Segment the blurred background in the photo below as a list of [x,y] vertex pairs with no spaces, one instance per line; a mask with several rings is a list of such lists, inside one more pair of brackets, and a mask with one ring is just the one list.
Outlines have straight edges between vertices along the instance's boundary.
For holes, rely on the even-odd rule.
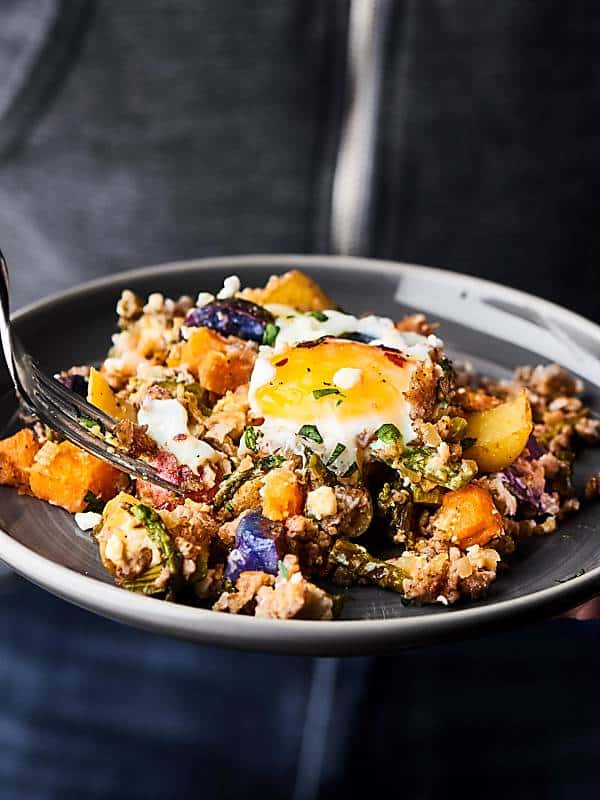
[[[576,0],[566,5],[544,0],[269,0],[247,3],[225,0],[3,0],[0,4],[0,243],[11,267],[14,307],[96,276],[153,263],[231,253],[350,253],[442,266],[532,291],[598,320],[596,188],[600,177],[600,5]],[[377,659],[313,660],[225,652],[159,638],[91,616],[17,580],[5,585],[0,604],[0,798],[25,800],[177,797],[347,798],[394,792],[414,799],[446,796],[570,798],[597,794],[600,703],[595,690],[600,659],[598,622],[551,621],[528,630]]]

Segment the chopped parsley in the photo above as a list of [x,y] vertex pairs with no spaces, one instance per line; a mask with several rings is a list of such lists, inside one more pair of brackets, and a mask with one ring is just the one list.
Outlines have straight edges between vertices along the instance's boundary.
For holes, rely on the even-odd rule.
[[288,580],[290,576],[289,574],[289,570],[282,560],[278,560],[278,566],[279,576],[285,580]]
[[385,444],[392,444],[402,438],[399,429],[392,423],[385,423],[379,427],[376,433],[377,438]]
[[263,335],[262,344],[268,346],[272,346],[274,343],[278,335],[280,330],[278,326],[272,323],[267,323]]
[[100,498],[96,496],[93,492],[89,491],[84,495],[84,501],[86,504],[84,511],[87,512],[102,513],[105,506],[105,502]]
[[84,427],[90,430],[97,428],[101,428],[100,423],[85,415],[80,415],[79,420],[80,424]]
[[314,318],[318,321],[320,322],[324,322],[328,320],[328,316],[321,311],[319,310],[316,310],[309,312],[309,316],[313,317]]
[[358,466],[356,462],[353,462],[343,474],[342,477],[345,478],[351,477],[358,469]]
[[255,431],[257,430],[252,426],[246,426],[244,433],[244,441],[245,445],[249,450],[253,452],[257,452],[258,448],[257,442],[257,438],[263,434],[259,431]]
[[226,502],[224,507],[225,507],[226,510],[231,513],[234,513],[235,510],[233,506],[230,502]]
[[298,435],[311,440],[321,445],[323,442],[322,436],[316,426],[312,425],[304,425],[298,430]]
[[313,395],[315,399],[320,399],[323,397],[331,395],[339,395],[341,394],[340,390],[334,387],[329,387],[325,388],[317,389],[313,390]]
[[329,466],[333,464],[346,448],[345,444],[337,443],[335,447],[330,456],[326,462],[326,466]]
[[572,575],[562,579],[557,579],[556,582],[559,583],[564,583],[569,581],[575,578],[581,577],[585,573],[585,569],[581,569]]

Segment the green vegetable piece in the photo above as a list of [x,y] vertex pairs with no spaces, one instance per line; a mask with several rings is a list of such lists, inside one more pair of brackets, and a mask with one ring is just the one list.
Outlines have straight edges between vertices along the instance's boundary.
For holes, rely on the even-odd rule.
[[95,420],[85,415],[80,415],[79,420],[80,424],[87,429],[92,430],[96,428],[100,431],[102,430],[101,424]]
[[344,567],[354,579],[365,579],[382,588],[391,590],[403,594],[403,580],[409,577],[408,573],[400,568],[385,561],[375,558],[362,546],[351,542],[345,539],[338,539],[331,550],[330,557],[331,562]]
[[224,504],[225,509],[231,513],[234,513],[235,511],[234,506],[229,502],[228,502]]
[[562,579],[558,579],[554,582],[560,583],[564,583],[576,578],[580,577],[585,574],[585,569],[582,568],[572,575]]
[[401,439],[401,434],[398,428],[393,423],[385,423],[378,428],[376,435],[379,440],[386,444],[392,444],[400,439]]
[[268,346],[272,346],[274,343],[278,335],[280,330],[279,326],[278,326],[273,323],[267,323],[265,330],[263,334],[262,344]]
[[147,595],[163,594],[165,590],[163,586],[158,586],[156,582],[160,576],[162,569],[162,564],[156,564],[148,569],[140,576],[134,579],[123,581],[122,586],[130,591],[141,593]]
[[246,426],[244,433],[244,442],[246,446],[250,451],[255,452],[257,451],[257,432],[253,426]]
[[450,378],[454,377],[454,371],[452,362],[445,356],[439,363],[446,377]]
[[260,477],[281,464],[284,460],[283,456],[275,455],[271,455],[258,460],[252,468],[245,470],[237,470],[226,477],[222,482],[213,500],[213,507],[216,511],[221,508],[232,499],[241,486],[248,481]]
[[279,576],[285,580],[289,579],[289,571],[287,567],[282,560],[278,560],[278,566]]
[[181,556],[166,528],[159,514],[153,509],[143,504],[140,504],[130,507],[130,513],[144,525],[152,542],[158,547],[163,563],[167,568],[173,577],[178,576],[180,572],[181,562]]
[[431,448],[411,447],[405,447],[398,463],[394,463],[394,467],[402,471],[402,466],[421,475],[436,484],[452,490],[458,490],[470,482],[477,472],[477,464],[473,461],[467,460],[441,465],[437,463],[437,455],[435,450]]
[[412,544],[414,538],[413,529],[413,506],[409,492],[400,485],[396,486],[386,482],[382,487],[377,497],[376,504],[378,513],[383,519],[387,525],[392,539],[397,542],[405,542]]
[[314,318],[320,322],[324,322],[328,320],[328,316],[321,311],[320,310],[317,310],[309,312],[309,316],[310,316]]
[[353,462],[348,468],[342,475],[343,478],[347,478],[352,476],[358,469],[358,466],[356,462]]
[[84,496],[84,500],[86,504],[85,511],[87,512],[102,513],[105,506],[105,501],[95,495],[89,490]]
[[316,426],[306,424],[308,425],[304,425],[299,429],[298,434],[304,438],[310,439],[318,444],[322,444],[323,440],[321,435]]
[[440,487],[436,487],[430,490],[423,490],[419,484],[414,484],[411,488],[413,499],[415,503],[431,505],[440,505],[442,501],[442,492]]
[[455,417],[451,419],[449,429],[449,440],[453,442],[460,440],[467,429],[468,423],[466,419],[462,417]]
[[320,399],[327,396],[332,395],[341,395],[340,390],[334,387],[327,387],[313,390],[313,395],[315,399]]
[[343,443],[337,443],[334,449],[326,462],[327,467],[331,466],[344,451],[345,451],[346,447]]

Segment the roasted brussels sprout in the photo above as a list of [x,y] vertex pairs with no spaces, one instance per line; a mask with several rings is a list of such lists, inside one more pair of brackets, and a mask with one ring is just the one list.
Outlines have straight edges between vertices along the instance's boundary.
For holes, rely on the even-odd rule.
[[266,327],[274,322],[274,316],[264,308],[246,300],[235,298],[226,300],[216,300],[201,307],[192,309],[185,318],[185,325],[189,327],[208,327],[225,336],[234,336],[243,339],[262,343]]
[[225,574],[228,579],[235,582],[242,571],[255,570],[261,571],[271,574],[277,574],[279,561],[284,556],[284,545],[282,531],[282,527],[268,519],[256,511],[251,511],[241,518],[236,531],[236,546],[229,555]]
[[410,575],[399,567],[374,557],[363,547],[343,539],[339,539],[335,543],[330,554],[331,563],[342,567],[349,577],[355,580],[361,579],[366,580],[382,588],[391,590],[396,592],[403,593],[403,580]]

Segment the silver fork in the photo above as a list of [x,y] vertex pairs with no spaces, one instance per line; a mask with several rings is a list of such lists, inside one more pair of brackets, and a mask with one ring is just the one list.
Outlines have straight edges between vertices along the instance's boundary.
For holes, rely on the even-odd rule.
[[108,443],[85,427],[85,423],[91,421],[99,426],[102,432],[114,433],[117,423],[114,419],[89,403],[55,379],[46,375],[32,357],[26,351],[11,326],[10,319],[8,270],[3,254],[0,250],[0,337],[7,366],[19,400],[27,412],[35,415],[54,430],[79,447],[134,477],[143,479],[178,494],[183,494],[183,490],[160,475],[155,468],[140,459],[132,458],[123,450]]

